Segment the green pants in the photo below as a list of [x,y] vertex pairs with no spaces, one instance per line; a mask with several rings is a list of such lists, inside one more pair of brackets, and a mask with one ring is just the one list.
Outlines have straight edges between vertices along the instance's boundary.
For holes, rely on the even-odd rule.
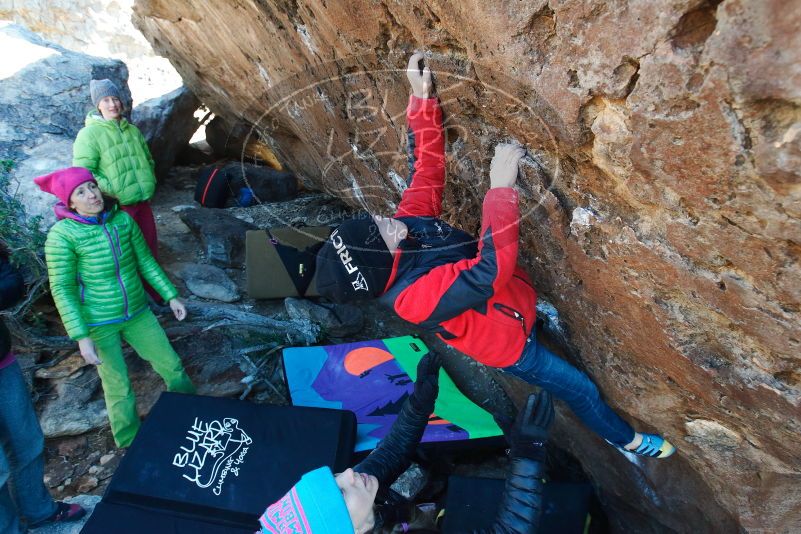
[[126,322],[94,327],[90,328],[90,337],[94,341],[97,353],[102,363],[97,368],[103,387],[106,406],[114,440],[118,447],[127,447],[133,440],[140,426],[134,395],[123,356],[121,338],[128,342],[138,355],[150,363],[153,368],[165,381],[168,391],[187,393],[195,393],[195,388],[183,367],[181,360],[172,347],[164,331],[151,311],[147,309]]

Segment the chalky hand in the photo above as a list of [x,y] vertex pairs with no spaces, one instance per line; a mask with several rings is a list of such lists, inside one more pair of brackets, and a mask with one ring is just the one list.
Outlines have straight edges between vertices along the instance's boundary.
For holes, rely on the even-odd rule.
[[424,66],[422,73],[419,67],[419,63],[424,60],[424,54],[421,52],[417,52],[410,57],[406,73],[414,95],[419,98],[429,98],[432,86],[432,77],[431,72],[428,66]]
[[518,174],[518,165],[520,160],[525,154],[525,150],[521,145],[503,143],[496,145],[494,157],[492,158],[490,170],[490,184],[491,188],[513,187],[516,182]]

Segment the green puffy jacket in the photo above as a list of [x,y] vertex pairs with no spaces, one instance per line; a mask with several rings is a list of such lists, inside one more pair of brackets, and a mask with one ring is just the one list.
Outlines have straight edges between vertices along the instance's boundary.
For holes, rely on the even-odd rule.
[[95,110],[87,115],[84,128],[80,130],[73,145],[73,166],[84,167],[91,171],[97,180],[101,190],[118,198],[122,206],[149,200],[155,191],[156,180],[154,172],[154,162],[145,140],[139,129],[124,118],[118,120],[105,120]]
[[89,336],[89,327],[126,321],[146,308],[147,302],[140,275],[168,302],[179,294],[150,252],[137,223],[126,213],[114,206],[97,218],[83,218],[59,203],[55,209],[59,221],[48,232],[45,249],[51,292],[68,335],[73,341]]

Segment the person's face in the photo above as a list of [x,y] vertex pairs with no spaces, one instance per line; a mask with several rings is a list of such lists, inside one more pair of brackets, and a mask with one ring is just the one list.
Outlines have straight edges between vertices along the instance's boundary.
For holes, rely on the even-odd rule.
[[122,116],[123,108],[121,101],[117,97],[111,96],[106,96],[99,101],[98,108],[105,120],[114,120],[118,119]]
[[104,203],[101,192],[95,182],[85,182],[74,189],[70,197],[69,207],[74,210],[80,215],[85,216],[93,216],[103,211]]
[[397,250],[399,243],[407,237],[408,231],[407,226],[402,222],[396,219],[389,217],[384,217],[380,215],[373,215],[373,219],[378,227],[379,231],[387,246],[391,253]]
[[335,476],[336,483],[341,491],[356,534],[370,532],[374,525],[374,516],[373,507],[378,488],[378,480],[374,476],[354,472],[349,468]]

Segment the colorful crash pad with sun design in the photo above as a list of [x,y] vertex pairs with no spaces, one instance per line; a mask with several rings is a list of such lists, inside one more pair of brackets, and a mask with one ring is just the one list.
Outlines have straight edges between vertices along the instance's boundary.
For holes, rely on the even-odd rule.
[[[328,346],[289,348],[283,350],[284,366],[292,403],[297,406],[333,408],[354,411],[358,422],[355,452],[372,449],[388,433],[404,402],[413,391],[417,363],[429,350],[420,339],[413,336],[400,337]],[[499,436],[501,432],[490,414],[467,399],[457,388],[445,371],[441,369],[439,378],[440,392],[432,415],[423,437],[422,442],[460,441],[469,439]]]

